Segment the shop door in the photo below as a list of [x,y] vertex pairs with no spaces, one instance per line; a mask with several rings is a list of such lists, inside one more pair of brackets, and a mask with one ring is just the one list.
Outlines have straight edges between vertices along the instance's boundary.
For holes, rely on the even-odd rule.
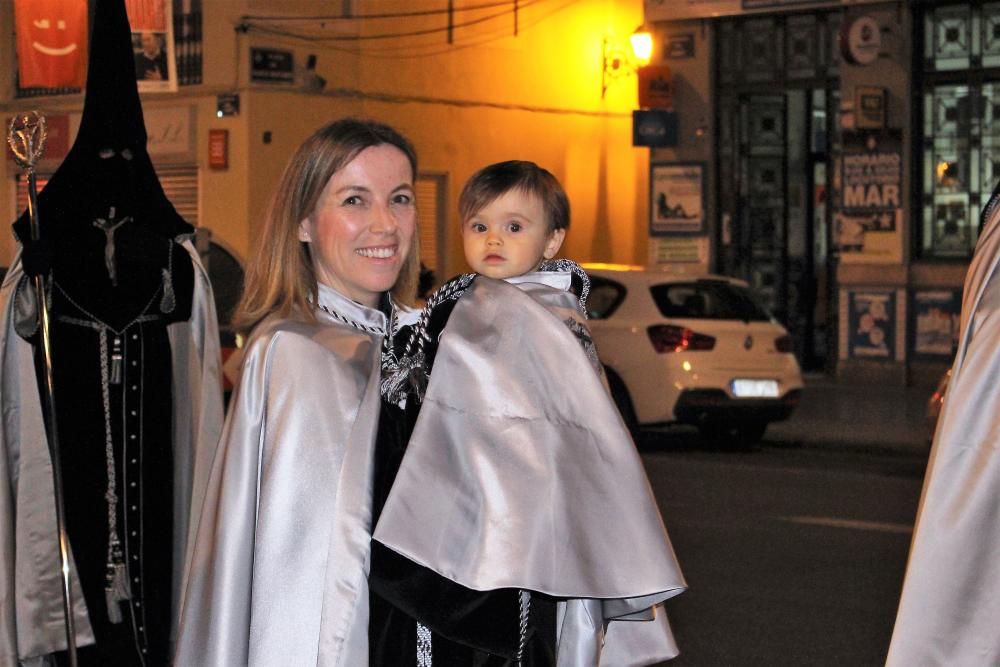
[[830,345],[826,287],[829,283],[826,251],[829,229],[825,199],[829,154],[826,143],[827,96],[824,90],[794,89],[772,94],[754,94],[731,98],[732,108],[720,118],[731,123],[722,136],[732,136],[732,150],[720,149],[720,166],[722,226],[720,261],[722,272],[747,279],[774,316],[788,328],[795,340],[797,356],[805,368],[824,369]]

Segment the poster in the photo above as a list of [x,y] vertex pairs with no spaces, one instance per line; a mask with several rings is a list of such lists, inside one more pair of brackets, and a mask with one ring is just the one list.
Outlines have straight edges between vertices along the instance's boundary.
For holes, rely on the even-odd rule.
[[900,130],[888,130],[881,132],[845,132],[839,170],[835,176],[840,198],[840,207],[834,217],[836,239],[843,263],[902,263],[903,242],[902,171],[902,144]]
[[22,88],[57,88],[61,87],[82,88],[85,84],[87,60],[87,0],[15,0],[14,9],[18,71],[18,85]]
[[701,163],[651,164],[650,187],[650,236],[660,236],[673,233],[702,233],[705,227],[704,184],[704,168]]
[[850,349],[850,356],[854,358],[869,358],[890,360],[894,358],[896,322],[895,291],[876,291],[850,291],[849,296],[848,338]]
[[172,0],[126,0],[126,8],[132,32],[132,43],[138,88],[140,92],[177,92],[177,78],[175,48],[173,32]]
[[651,239],[650,244],[652,264],[662,266],[669,266],[679,264],[702,264],[707,270],[708,260],[708,238],[703,236],[682,236],[680,237],[663,237]]
[[937,356],[951,358],[957,346],[961,306],[961,289],[938,289],[936,290],[917,290],[912,295],[913,329],[913,352],[917,355]]

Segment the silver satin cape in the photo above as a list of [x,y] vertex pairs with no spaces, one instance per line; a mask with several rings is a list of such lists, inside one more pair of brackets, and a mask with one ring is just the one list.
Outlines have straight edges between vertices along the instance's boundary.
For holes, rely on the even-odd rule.
[[[2,569],[0,576],[0,665],[43,665],[47,655],[66,648],[66,644],[52,471],[34,367],[32,346],[14,332],[16,319],[35,316],[33,312],[14,312],[25,305],[15,294],[24,274],[18,257],[5,277],[0,293],[3,324],[0,328],[0,401],[3,417],[0,441],[0,546]],[[191,242],[180,244],[192,257],[195,278],[191,320],[168,325],[173,364],[174,532],[174,609],[178,609],[191,517],[198,511],[214,451],[220,435],[223,417],[220,350],[217,319],[209,279]],[[79,647],[95,643],[78,577],[71,561],[71,588],[73,593],[76,642]],[[71,400],[71,388],[56,388],[58,400]]]
[[327,286],[319,285],[319,304],[340,315],[340,320],[317,308],[315,325],[296,319],[266,318],[251,335],[212,472],[197,535],[182,614],[175,662],[178,667],[252,665],[366,665],[368,660],[368,566],[372,504],[372,465],[379,410],[380,349],[387,318],[381,312],[357,304]]
[[478,276],[456,305],[441,336],[422,407],[397,476],[373,537],[406,557],[476,591],[511,588],[540,592],[563,599],[557,610],[557,659],[559,665],[647,665],[678,654],[661,602],[686,588],[636,448],[585,348],[594,349],[574,295],[567,291],[570,275],[540,272],[504,282]]
[[1000,665],[1000,451],[1000,416],[1000,276],[997,271],[1000,254],[1000,206],[993,206],[967,274],[964,291],[959,344],[928,463],[899,607],[887,664],[901,667],[938,665],[952,667]]

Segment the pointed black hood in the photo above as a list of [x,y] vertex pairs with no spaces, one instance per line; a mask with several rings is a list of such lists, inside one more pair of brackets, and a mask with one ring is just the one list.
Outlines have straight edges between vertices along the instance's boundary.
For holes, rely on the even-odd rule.
[[[66,158],[38,197],[43,235],[54,245],[64,245],[100,232],[90,224],[95,217],[108,214],[110,207],[115,207],[117,216],[131,215],[138,227],[162,237],[172,238],[192,231],[192,227],[181,218],[164,194],[146,148],[147,137],[136,80],[132,40],[124,0],[97,0],[91,37],[85,102],[78,134]],[[14,225],[16,236],[27,239],[29,221],[25,212]]]

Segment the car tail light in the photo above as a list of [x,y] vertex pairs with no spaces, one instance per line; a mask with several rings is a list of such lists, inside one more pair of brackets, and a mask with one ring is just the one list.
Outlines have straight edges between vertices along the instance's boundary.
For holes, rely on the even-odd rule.
[[649,327],[647,331],[652,344],[658,353],[693,351],[704,351],[713,349],[716,341],[714,337],[694,332],[690,329],[671,325],[659,325]]
[[791,353],[794,351],[793,340],[791,336],[787,334],[777,337],[774,344],[776,351],[782,353]]

